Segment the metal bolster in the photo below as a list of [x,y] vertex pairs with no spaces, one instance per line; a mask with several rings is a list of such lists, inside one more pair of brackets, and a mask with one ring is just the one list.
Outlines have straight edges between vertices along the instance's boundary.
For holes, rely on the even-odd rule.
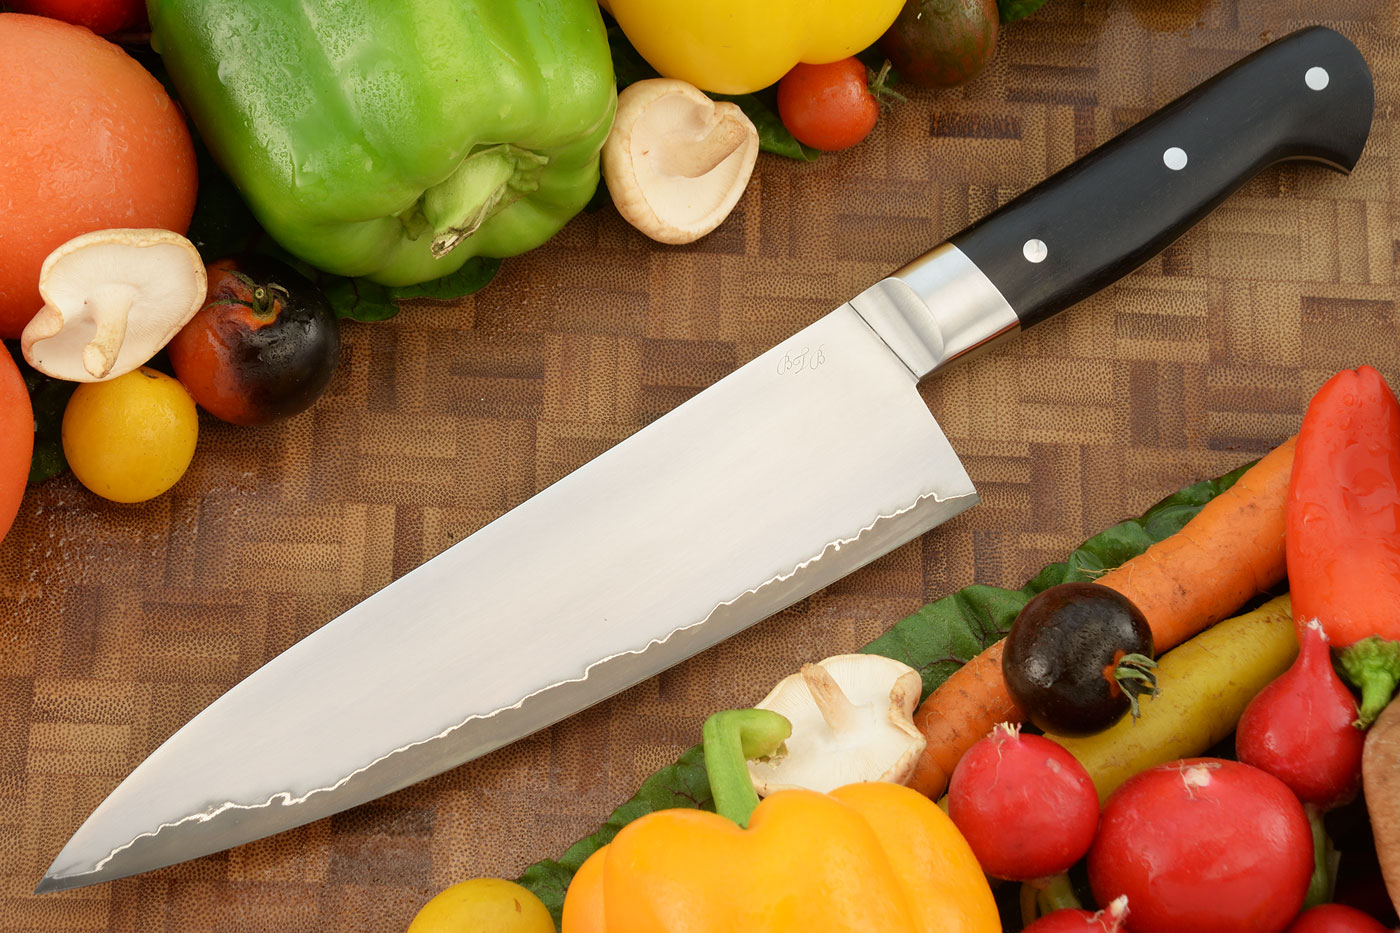
[[919,380],[953,360],[987,348],[1019,330],[1019,318],[999,290],[963,252],[946,242],[857,295],[849,303]]

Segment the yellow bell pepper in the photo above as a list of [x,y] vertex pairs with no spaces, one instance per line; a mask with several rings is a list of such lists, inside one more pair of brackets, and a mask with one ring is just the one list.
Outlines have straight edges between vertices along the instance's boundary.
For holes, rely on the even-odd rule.
[[905,0],[710,0],[700,5],[691,0],[603,0],[602,6],[611,12],[632,45],[663,76],[681,79],[707,91],[724,94],[747,94],[775,83],[798,62],[820,64],[847,58],[873,44],[894,21]]
[[[790,727],[782,716],[764,709],[719,713],[706,723],[706,762],[719,813],[680,809],[657,811],[631,823],[580,867],[565,896],[562,933],[807,933],[811,931],[891,933],[995,933],[1001,929],[991,891],[973,853],[950,819],[930,799],[904,786],[886,783],[851,784],[826,794],[803,790],[779,791],[758,804],[743,759],[775,751]],[[728,743],[729,753],[711,754],[717,734]],[[782,730],[775,742],[758,734],[771,735],[778,722]]]

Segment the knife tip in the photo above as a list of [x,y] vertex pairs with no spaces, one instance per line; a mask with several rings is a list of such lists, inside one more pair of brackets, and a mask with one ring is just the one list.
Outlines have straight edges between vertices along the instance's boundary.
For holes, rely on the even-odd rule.
[[46,874],[39,882],[36,886],[33,892],[36,895],[54,892],[64,890],[72,885],[65,884],[65,879]]

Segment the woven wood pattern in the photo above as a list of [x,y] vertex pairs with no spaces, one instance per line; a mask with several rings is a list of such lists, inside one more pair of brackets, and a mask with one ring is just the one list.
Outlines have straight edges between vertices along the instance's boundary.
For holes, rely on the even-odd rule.
[[[963,89],[911,94],[861,147],[805,165],[763,155],[741,205],[721,229],[689,248],[661,247],[638,235],[610,209],[577,218],[548,246],[509,262],[487,290],[456,303],[413,302],[391,323],[348,327],[343,364],[327,396],[313,411],[280,426],[241,430],[204,418],[195,464],[171,494],[139,507],[104,504],[67,477],[31,491],[0,556],[0,928],[11,932],[398,931],[436,890],[475,874],[510,876],[588,832],[646,776],[695,742],[708,711],[751,703],[799,663],[858,647],[925,602],[974,581],[1014,586],[1085,538],[1187,483],[1235,468],[1295,432],[1310,393],[1338,368],[1370,363],[1400,381],[1395,282],[1400,253],[1394,107],[1400,94],[1400,3],[1390,0],[1053,0],[1034,17],[1006,29],[991,69]],[[28,894],[67,837],[133,766],[202,707],[300,637],[660,415],[879,278],[1269,39],[1316,21],[1337,27],[1361,46],[1377,78],[1377,117],[1365,157],[1349,179],[1311,165],[1269,169],[1158,259],[1116,286],[998,351],[929,380],[921,389],[984,497],[979,507],[742,635],[553,728],[373,804],[232,851],[106,885],[38,898]]]

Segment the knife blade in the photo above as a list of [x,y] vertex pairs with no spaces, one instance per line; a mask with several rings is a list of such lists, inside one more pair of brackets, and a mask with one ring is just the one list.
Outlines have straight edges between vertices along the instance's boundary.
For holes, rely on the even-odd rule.
[[1347,173],[1358,161],[1371,124],[1374,89],[1357,48],[1332,30],[1314,27],[1266,46],[821,318],[618,445],[339,616],[264,665],[177,731],[111,792],[60,851],[36,891],[56,891],[130,875],[224,849],[338,812],[475,758],[627,688],[780,610],[957,514],[977,501],[972,483],[916,389],[928,374],[1052,315],[1131,271],[1161,250],[1261,169],[1284,159],[1312,159]]

